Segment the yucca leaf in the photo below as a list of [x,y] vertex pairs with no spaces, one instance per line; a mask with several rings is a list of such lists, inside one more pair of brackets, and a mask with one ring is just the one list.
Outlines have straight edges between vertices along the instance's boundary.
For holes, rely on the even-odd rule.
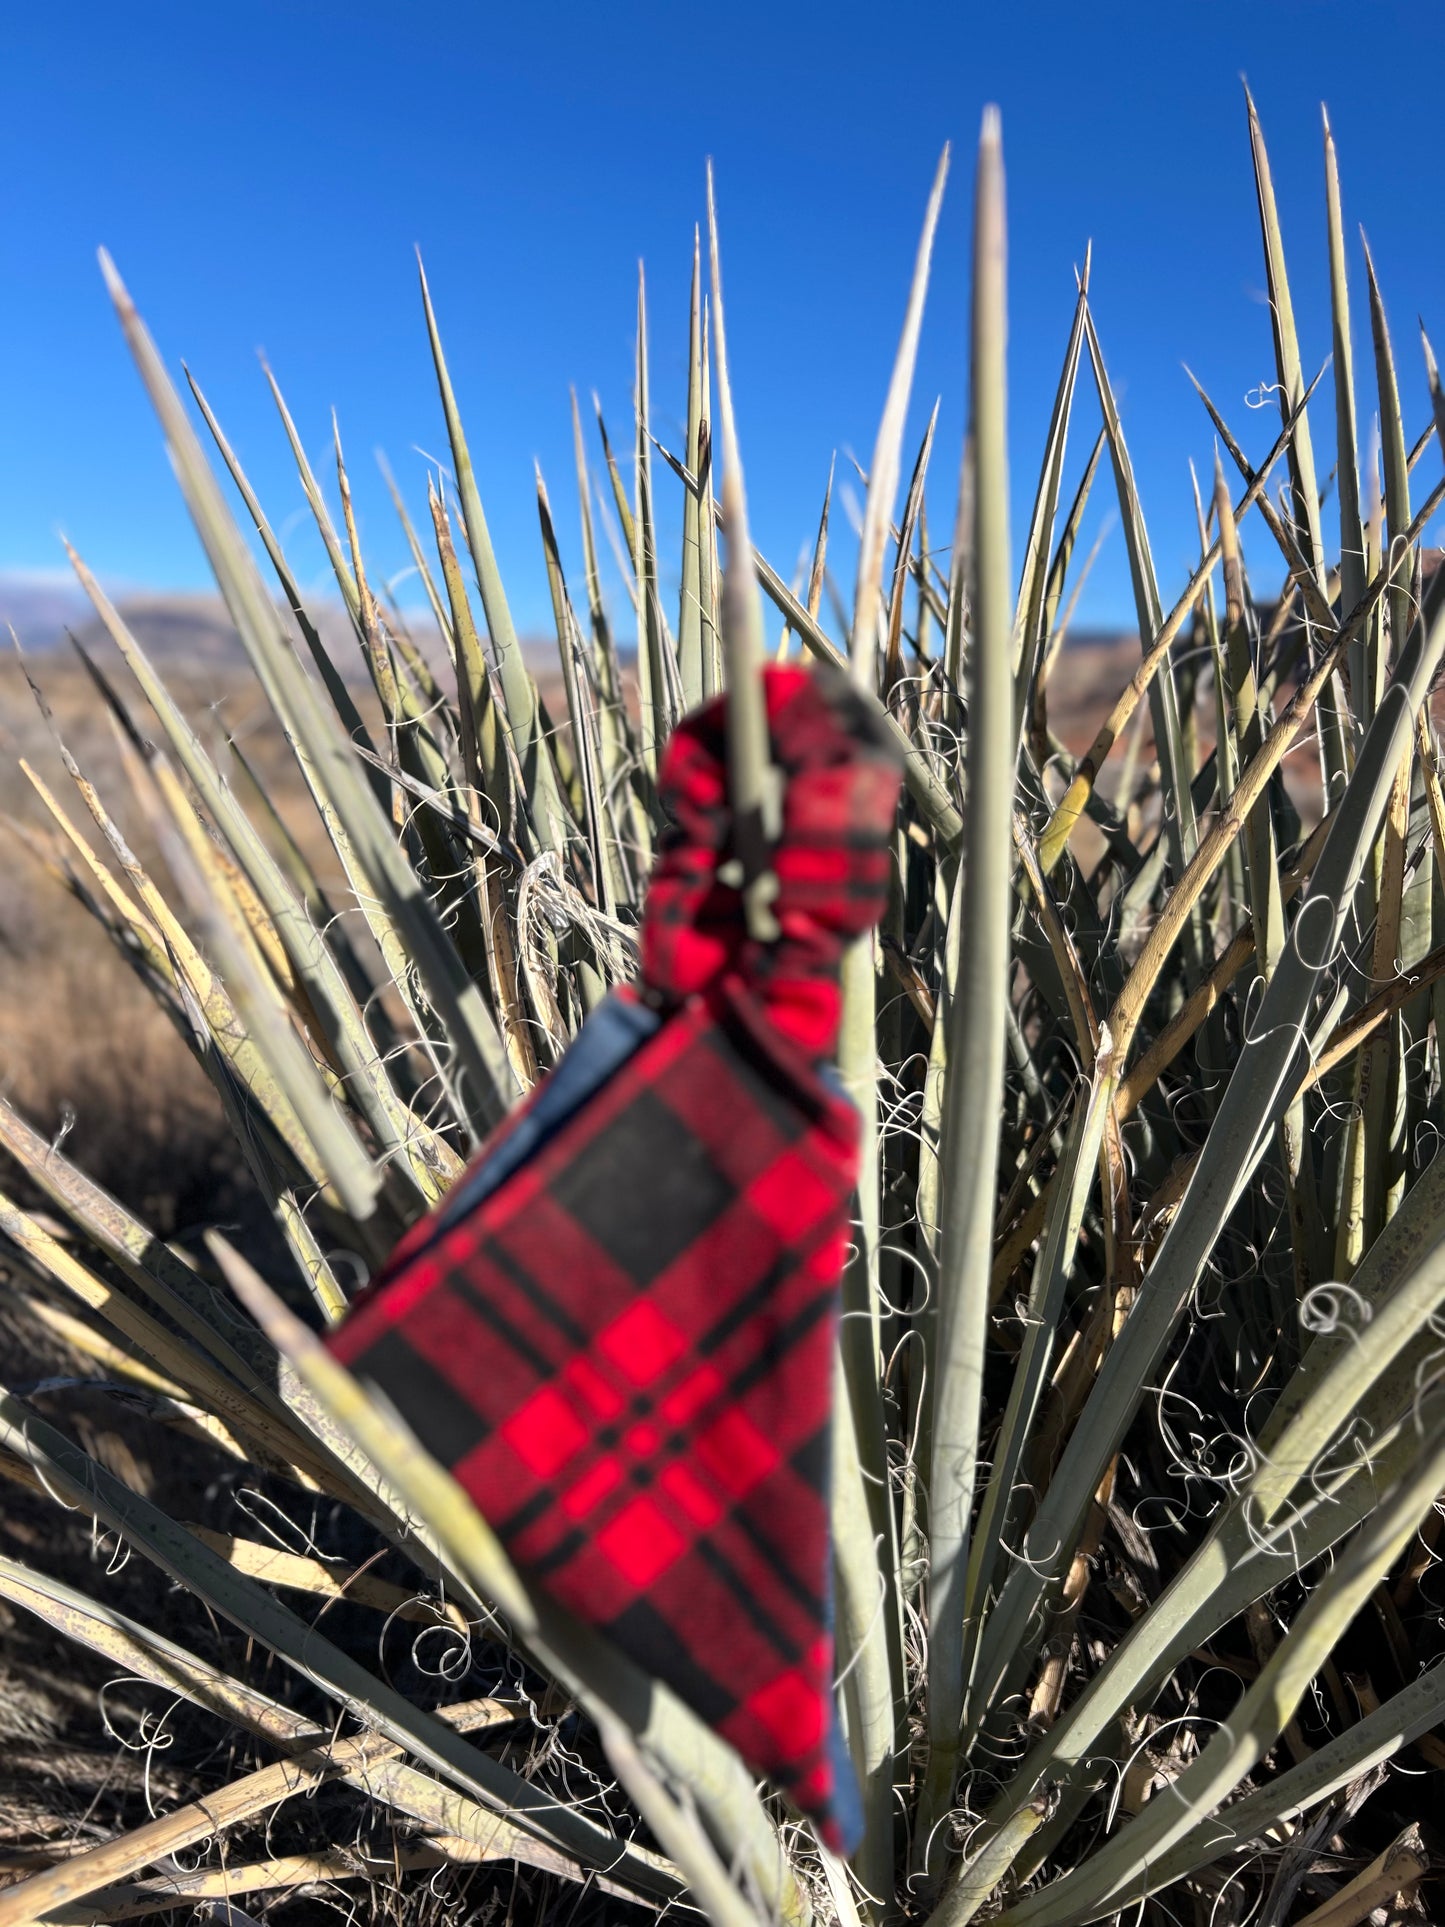
[[[1108,436],[1127,551],[1129,556],[1141,637],[1156,638],[1145,660],[1153,660],[1166,626],[1141,505],[1115,401],[1092,320],[1085,307],[1085,336]],[[1177,694],[1171,674],[1151,675],[1147,685],[1162,776],[1175,807],[1167,817],[1165,827],[1172,866],[1180,874],[1198,846],[1198,833],[1191,791],[1193,772],[1185,757]],[[1194,947],[1202,952],[1202,934],[1195,926]],[[1046,847],[1044,868],[1049,871],[1051,850]],[[1158,656],[1167,670],[1167,649]]]
[[991,1117],[1004,1054],[1004,1011],[1008,998],[1012,799],[1015,750],[1006,437],[1006,237],[1001,129],[997,108],[987,108],[980,138],[974,210],[969,443],[977,467],[968,544],[972,560],[970,652],[967,667],[969,805],[958,889],[963,892],[957,984],[952,987],[941,1122],[937,1332],[929,1487],[929,1758],[920,1811],[921,1850],[942,1852],[932,1833],[952,1802],[964,1705],[965,1598],[981,1415],[988,1278],[997,1183],[997,1135],[978,1122]]
[[[924,492],[940,404],[936,401],[919,448],[905,501],[903,517],[897,532],[895,562],[885,624],[882,690],[885,702],[893,697],[897,685],[902,679],[902,645],[905,591],[910,575],[918,572],[913,557],[913,546],[923,508]],[[920,604],[926,606],[926,576],[920,575]]]
[[[1365,572],[1358,467],[1358,440],[1348,285],[1336,151],[1327,113],[1324,117],[1324,150],[1332,327],[1332,354],[1336,420],[1336,474],[1340,535],[1340,606],[1343,613],[1355,607],[1365,589]],[[1349,671],[1352,707],[1359,727],[1368,725],[1377,693],[1373,676],[1366,672],[1363,637],[1350,652]]]
[[[678,654],[684,707],[690,711],[704,699],[704,660],[713,643],[710,635],[705,641],[704,630],[712,625],[712,613],[703,603],[703,541],[711,536],[702,524],[710,494],[707,490],[685,491],[683,506],[683,545],[678,631]],[[705,387],[700,234],[695,227],[690,301],[686,460],[689,472],[702,475],[705,438],[711,438],[711,401]]]
[[[627,555],[630,569],[636,554],[633,509],[627,498],[621,475],[606,428],[599,397],[594,393],[592,399],[613,501],[621,527],[622,543]],[[635,595],[636,583],[634,574],[631,582]]]
[[1014,667],[1018,719],[1021,727],[1048,635],[1045,613],[1053,572],[1047,565],[1060,493],[1087,304],[1091,250],[1086,251],[1073,318],[1046,439],[1019,585],[1014,625]]
[[[1399,1017],[1392,1018],[1384,1034],[1373,1037],[1361,1053],[1355,1090],[1360,1167],[1357,1222],[1340,1224],[1342,1247],[1336,1254],[1336,1274],[1347,1279],[1385,1222],[1389,1194],[1402,1179],[1405,1152],[1402,1140],[1404,1125],[1399,1074],[1405,1038]],[[1403,961],[1402,920],[1414,731],[1403,752],[1385,820],[1371,968],[1371,982],[1383,985]]]
[[266,359],[261,356],[261,368],[275,404],[302,483],[302,487],[333,572],[344,605],[356,631],[358,641],[364,648],[357,588],[319,484],[313,471],[303,442],[276,378]]
[[[623,675],[602,598],[590,504],[591,484],[575,391],[571,393],[571,407],[595,685],[598,693],[599,732],[608,814],[615,828],[613,849],[625,872],[627,897],[635,899],[638,875],[651,854],[651,831],[644,803],[645,782],[631,720],[623,695]],[[710,588],[700,590],[706,608],[712,607]]]
[[[883,1369],[879,1252],[882,1166],[879,1139],[875,941],[870,936],[850,946],[844,958],[839,1070],[862,1119],[858,1243],[844,1276],[842,1350],[856,1450],[871,1522],[865,1541],[848,1555],[851,1563],[880,1575],[871,1581],[891,1603],[897,1597],[898,1528],[887,1495],[887,1441],[879,1388]],[[943,149],[925,210],[898,346],[870,466],[859,553],[849,653],[854,684],[872,696],[877,693],[884,617],[883,572],[901,470],[902,441],[914,375],[935,235],[949,163],[949,149]],[[861,1777],[865,1788],[865,1838],[854,1863],[860,1881],[871,1892],[887,1881],[892,1856],[893,1758],[903,1669],[901,1616],[894,1607],[880,1625],[887,1666],[875,1662],[859,1679],[874,1689],[860,1712]],[[722,315],[716,304],[720,380],[722,363]],[[899,568],[906,571],[908,540],[899,539]],[[856,1535],[858,1521],[838,1520],[838,1528]],[[724,497],[730,546],[733,538],[732,508]]]
[[829,474],[818,525],[808,579],[806,608],[810,617],[816,624],[821,604],[826,568],[829,524],[836,462],[836,455],[830,459]]
[[[615,892],[609,841],[604,834],[604,812],[599,748],[595,718],[583,682],[581,635],[567,590],[549,500],[539,466],[536,470],[539,515],[572,736],[575,763],[579,773],[583,804],[583,819],[591,855],[592,874],[600,908],[609,918],[615,915]],[[594,984],[601,987],[595,969],[591,974]]]
[[[717,695],[723,687],[723,661],[720,621],[720,582],[715,505],[711,482],[715,441],[710,415],[699,441],[699,465],[694,471],[701,485],[701,515],[699,529],[700,596],[703,612],[703,696],[706,701]],[[712,397],[710,335],[711,319],[708,301],[704,296],[702,311],[701,357],[701,391],[710,408]]]
[[712,305],[716,331],[724,497],[728,546],[722,601],[722,634],[728,709],[728,766],[732,845],[750,936],[764,942],[779,935],[770,905],[778,887],[769,862],[769,847],[781,830],[782,802],[778,774],[772,765],[762,681],[763,658],[761,608],[747,522],[746,502],[728,364],[713,180],[708,170],[708,218]]
[[1422,345],[1426,362],[1427,376],[1431,394],[1435,431],[1440,442],[1442,454],[1445,454],[1445,390],[1442,386],[1439,370],[1431,344],[1422,327]]
[[450,612],[436,584],[427,558],[385,455],[378,449],[376,458],[404,533],[417,575],[422,584],[432,616],[442,640],[449,648],[453,646]]
[[731,1873],[690,1808],[675,1799],[649,1767],[623,1724],[611,1721],[602,1727],[601,1735],[607,1756],[638,1812],[686,1879],[688,1890],[716,1927],[763,1927],[762,1920],[731,1877]]
[[1288,452],[1296,526],[1307,563],[1320,590],[1325,586],[1325,567],[1319,516],[1319,495],[1307,414],[1301,405],[1304,381],[1281,232],[1268,158],[1254,100],[1246,84],[1245,91],[1258,206],[1262,234],[1282,422],[1296,416]]
[[639,612],[638,653],[644,759],[652,770],[683,706],[676,654],[663,617],[658,584],[656,535],[652,501],[648,338],[644,272],[639,262],[637,312],[634,473],[636,497],[632,528],[633,572],[637,588]]
[[471,555],[502,690],[507,724],[512,734],[540,838],[545,849],[560,849],[570,826],[541,731],[535,687],[525,665],[492,544],[424,272],[418,263],[423,305],[453,461],[453,468]]
[[[1076,1249],[1089,1190],[1095,1180],[1111,1110],[1115,1072],[1111,1051],[1105,1046],[1089,1069],[1088,1091],[1075,1100],[1045,1219],[1042,1246],[1034,1269],[1025,1330],[971,1543],[962,1617],[967,1631],[966,1651],[972,1653],[1008,1542],[1015,1540],[1021,1467],[1036,1420],[1062,1317],[1065,1290],[1074,1268]],[[965,1732],[977,1732],[987,1708],[965,1703]]]
[[324,1737],[325,1729],[297,1714],[280,1701],[239,1680],[173,1642],[159,1632],[53,1578],[8,1557],[0,1556],[0,1596],[38,1617],[55,1630],[143,1680],[177,1693],[213,1715],[280,1746],[313,1743]]
[[[336,668],[305,608],[299,587],[248,479],[189,367],[184,370],[190,390],[267,552],[290,611],[299,628],[345,729],[355,740],[374,751],[375,745],[351,694]],[[290,422],[283,405],[283,419]]]
[[[1404,541],[1410,521],[1409,469],[1393,354],[1384,307],[1369,248],[1364,244],[1379,401],[1379,415],[1385,486],[1386,531],[1392,544]],[[1391,638],[1395,653],[1402,649],[1412,616],[1409,579],[1398,579],[1389,599]]]
[[1099,462],[1107,441],[1106,431],[1100,430],[1072,499],[1049,566],[1039,620],[1041,642],[1035,658],[1031,688],[1031,705],[1027,725],[1030,746],[1037,766],[1043,768],[1049,753],[1046,693],[1048,679],[1072,622],[1074,610],[1108,531],[1102,528],[1070,591],[1069,601],[1060,617],[1060,607],[1084,513],[1090,497]]
[[935,233],[949,164],[950,152],[946,146],[939,161],[926,210],[916,257],[903,326],[869,472],[850,640],[850,655],[855,681],[870,692],[876,688],[884,557],[900,475],[903,429],[912,388]]

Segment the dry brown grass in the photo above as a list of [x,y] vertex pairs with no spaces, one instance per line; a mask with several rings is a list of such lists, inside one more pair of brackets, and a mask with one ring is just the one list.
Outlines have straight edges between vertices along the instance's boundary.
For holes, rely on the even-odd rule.
[[[36,768],[97,850],[104,848],[73,788],[17,661],[0,661],[0,809],[6,818],[0,888],[0,1090],[38,1129],[57,1137],[88,1171],[170,1235],[236,1201],[237,1157],[217,1099],[184,1039],[86,909],[70,897],[16,831],[15,824],[46,834],[50,821],[20,767],[21,756]],[[57,653],[30,662],[69,748],[117,813],[144,862],[155,862],[144,825],[127,819],[120,805],[126,793],[112,729],[89,679],[73,659]],[[275,729],[263,734],[250,726],[258,709],[249,680],[234,671],[210,671],[203,679],[179,679],[186,706],[218,735],[233,726],[268,778],[283,786],[287,752]]]

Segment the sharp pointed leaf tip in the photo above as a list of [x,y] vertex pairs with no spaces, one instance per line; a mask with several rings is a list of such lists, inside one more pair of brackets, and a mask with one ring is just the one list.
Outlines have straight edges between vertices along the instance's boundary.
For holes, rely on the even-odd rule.
[[219,1232],[208,1231],[203,1235],[206,1245],[232,1291],[254,1318],[276,1338],[283,1334],[294,1337],[295,1329],[305,1330],[254,1270]]
[[97,253],[97,258],[108,293],[119,310],[134,310],[126,287],[108,250],[102,246]]

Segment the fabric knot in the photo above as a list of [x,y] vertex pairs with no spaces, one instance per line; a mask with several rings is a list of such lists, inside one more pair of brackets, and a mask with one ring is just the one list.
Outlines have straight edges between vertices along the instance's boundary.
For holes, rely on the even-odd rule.
[[653,999],[667,1005],[724,985],[751,995],[768,1022],[815,1060],[831,1053],[841,1017],[840,966],[845,945],[875,924],[886,906],[890,873],[890,842],[901,779],[901,760],[886,729],[841,672],[772,665],[763,672],[772,757],[784,780],[782,828],[771,858],[779,889],[772,905],[781,935],[766,945],[749,938],[740,890],[720,879],[730,853],[725,698],[713,701],[680,723],[667,746],[657,784],[668,818],[649,887],[642,928],[642,976]]

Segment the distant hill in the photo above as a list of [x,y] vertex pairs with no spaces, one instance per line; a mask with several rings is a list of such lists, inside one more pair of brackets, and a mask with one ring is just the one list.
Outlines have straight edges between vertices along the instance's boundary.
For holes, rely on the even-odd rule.
[[[143,647],[159,663],[238,665],[245,660],[239,637],[218,594],[120,589],[109,590],[120,613]],[[109,651],[106,630],[83,592],[59,579],[0,573],[0,624],[12,625],[26,650],[41,653],[62,647],[71,632],[89,650]],[[344,666],[356,649],[350,624],[339,604],[319,603],[311,613],[326,643]],[[434,641],[435,632],[428,616],[420,641]]]
[[[145,651],[160,664],[183,658],[192,665],[239,663],[245,659],[239,636],[219,598],[204,594],[129,594],[116,603],[121,615]],[[80,623],[71,625],[78,640],[91,652],[107,648],[109,640],[103,624],[88,608]]]
[[1091,650],[1098,649],[1113,650],[1125,643],[1138,644],[1137,630],[1131,628],[1112,628],[1071,626],[1067,633],[1064,647],[1068,650]]
[[8,629],[12,627],[26,649],[46,649],[62,637],[65,626],[84,619],[90,607],[69,572],[48,572],[0,572],[0,636],[8,642]]
[[[117,609],[144,649],[160,665],[178,665],[198,669],[240,666],[247,660],[240,639],[220,596],[203,592],[112,590]],[[0,641],[9,641],[5,625],[12,625],[26,651],[41,654],[64,647],[71,632],[89,652],[105,657],[113,651],[108,635],[85,595],[60,577],[0,572]],[[342,675],[365,679],[366,671],[349,618],[339,602],[317,601],[307,610]],[[411,636],[433,664],[445,664],[445,651],[429,610],[404,612]],[[539,668],[556,667],[555,642],[522,638],[525,653],[537,653]]]

